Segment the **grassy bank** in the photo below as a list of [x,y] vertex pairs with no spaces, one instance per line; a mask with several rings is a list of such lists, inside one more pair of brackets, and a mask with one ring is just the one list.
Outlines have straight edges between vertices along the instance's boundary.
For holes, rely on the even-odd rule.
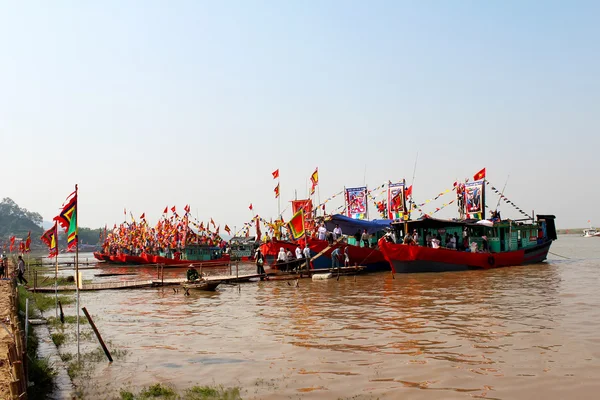
[[[56,374],[56,371],[47,358],[37,358],[37,353],[39,340],[33,329],[30,328],[27,337],[27,350],[28,380],[34,384],[28,387],[27,393],[29,398],[35,399],[40,398],[46,398],[53,388],[53,379]],[[36,318],[40,317],[42,308],[47,308],[47,299],[29,292],[24,287],[18,286],[19,310],[25,316],[26,304],[26,299],[29,299],[29,318]]]
[[240,388],[236,387],[230,388],[226,388],[214,385],[210,386],[194,386],[179,393],[169,386],[158,383],[148,387],[144,388],[138,392],[134,393],[130,391],[122,389],[120,392],[120,399],[125,400],[166,399],[179,400],[238,400],[242,399],[240,393]]

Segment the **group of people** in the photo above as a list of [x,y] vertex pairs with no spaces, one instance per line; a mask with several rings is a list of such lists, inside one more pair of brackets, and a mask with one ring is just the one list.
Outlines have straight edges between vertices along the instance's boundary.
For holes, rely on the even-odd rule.
[[282,246],[277,256],[276,264],[280,267],[279,268],[285,271],[290,271],[298,269],[307,261],[305,260],[310,260],[311,256],[310,249],[306,243],[304,249],[297,245],[294,253],[289,249],[286,251]]
[[[26,270],[25,263],[21,254],[18,256],[17,271],[16,269],[17,274],[17,278],[20,284],[24,284],[27,285],[28,283],[24,276]],[[0,258],[0,279],[5,279],[10,278],[9,274],[8,259],[7,255],[3,254]]]

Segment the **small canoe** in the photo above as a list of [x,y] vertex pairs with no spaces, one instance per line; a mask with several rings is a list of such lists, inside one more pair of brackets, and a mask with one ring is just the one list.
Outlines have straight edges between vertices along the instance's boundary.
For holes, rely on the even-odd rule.
[[190,290],[211,291],[215,291],[217,287],[221,284],[221,281],[211,281],[202,280],[183,284],[182,285],[186,293]]

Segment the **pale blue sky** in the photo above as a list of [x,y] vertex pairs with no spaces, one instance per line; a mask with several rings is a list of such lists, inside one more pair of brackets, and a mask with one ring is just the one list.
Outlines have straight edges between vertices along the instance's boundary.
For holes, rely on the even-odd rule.
[[[250,217],[249,202],[267,219],[278,211],[271,171],[281,169],[282,202],[306,195],[306,181],[317,165],[320,169],[320,200],[344,188],[363,184],[365,167],[369,186],[403,178],[411,182],[415,155],[419,154],[414,191],[417,200],[427,199],[486,166],[489,180],[501,188],[510,174],[506,194],[523,209],[556,214],[560,228],[586,226],[588,218],[600,226],[598,167],[600,100],[600,3],[589,1],[368,1],[187,1],[17,2],[2,1],[0,16],[0,145],[4,170],[0,194],[51,219],[76,182],[80,185],[80,225],[95,227],[122,221],[124,207],[156,220],[166,205],[182,208],[187,202],[202,219],[238,227]],[[452,206],[440,216],[455,216],[456,208]],[[519,216],[503,205],[503,216]],[[488,204],[495,204],[496,197],[490,194]]]

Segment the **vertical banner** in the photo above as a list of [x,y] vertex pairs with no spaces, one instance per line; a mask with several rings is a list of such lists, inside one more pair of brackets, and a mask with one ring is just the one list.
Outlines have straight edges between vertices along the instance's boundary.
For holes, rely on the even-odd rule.
[[387,219],[401,219],[406,210],[405,195],[405,186],[404,182],[400,183],[388,183],[388,197],[387,201],[388,207]]
[[481,220],[485,218],[485,199],[484,195],[485,181],[484,179],[466,183],[464,189],[464,201],[465,211],[467,219],[479,219]]
[[348,217],[355,219],[367,219],[367,187],[349,188],[346,189],[346,197],[347,213]]
[[314,230],[314,219],[315,211],[317,211],[313,209],[313,204],[311,199],[307,199],[303,200],[296,200],[292,201],[292,214],[294,215],[302,209],[304,214],[304,221],[305,229],[310,231]]

